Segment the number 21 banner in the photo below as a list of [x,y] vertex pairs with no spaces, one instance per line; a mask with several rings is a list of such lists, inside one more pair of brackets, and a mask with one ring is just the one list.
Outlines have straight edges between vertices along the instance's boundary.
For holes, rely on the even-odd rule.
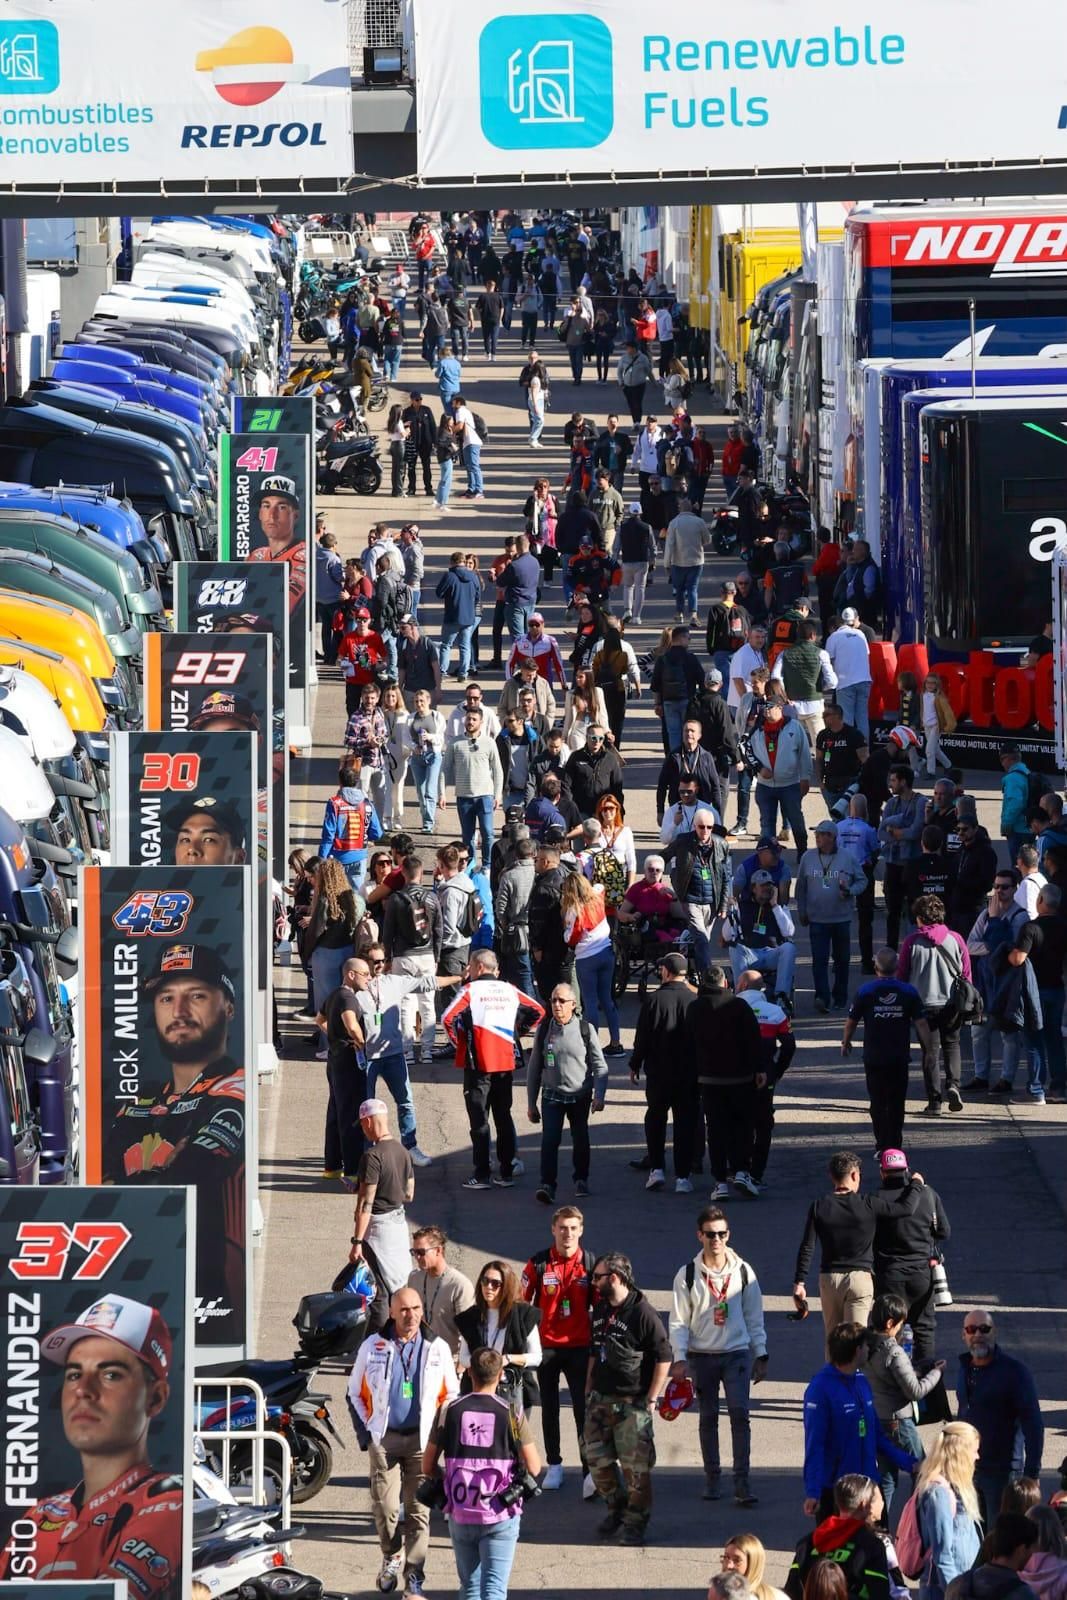
[[195,1239],[195,1314],[197,1351],[206,1359],[239,1359],[250,1345],[250,1202],[255,1189],[252,1130],[256,1076],[251,1063],[250,869],[243,867],[84,867],[81,879],[82,986],[81,1047],[83,1170],[88,1184],[130,1185],[151,1191],[163,1184],[189,1184],[197,1191],[200,1225]]
[[192,1440],[192,1234],[196,1197],[184,1188],[160,1185],[147,1194],[120,1187],[7,1188],[0,1199],[0,1275],[5,1309],[0,1389],[5,1425],[5,1462],[0,1519],[0,1593],[31,1592],[39,1600],[67,1591],[90,1600],[119,1588],[139,1600],[182,1600],[184,1568],[191,1545],[191,1496],[186,1496]]

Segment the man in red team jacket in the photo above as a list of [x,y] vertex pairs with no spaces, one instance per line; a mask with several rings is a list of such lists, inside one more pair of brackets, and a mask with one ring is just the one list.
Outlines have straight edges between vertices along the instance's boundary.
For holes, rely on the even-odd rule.
[[[470,1190],[487,1190],[493,1185],[506,1188],[513,1187],[517,1140],[512,1113],[512,1095],[518,1036],[536,1027],[546,1014],[540,1003],[499,978],[498,960],[492,950],[476,950],[467,969],[467,980],[442,1017],[442,1024],[456,1051],[456,1066],[464,1070],[464,1096],[470,1128],[475,1172],[462,1186]],[[491,1111],[495,1126],[500,1175],[492,1177],[489,1115]]]
[[561,1489],[564,1477],[560,1441],[560,1378],[567,1381],[583,1467],[585,1463],[583,1435],[585,1418],[585,1390],[590,1350],[590,1307],[593,1294],[591,1276],[595,1256],[581,1245],[584,1225],[583,1213],[574,1205],[566,1205],[555,1211],[552,1221],[553,1246],[535,1253],[527,1263],[521,1281],[522,1296],[541,1311],[542,1362],[538,1370],[545,1447],[548,1467],[543,1486],[546,1490]]

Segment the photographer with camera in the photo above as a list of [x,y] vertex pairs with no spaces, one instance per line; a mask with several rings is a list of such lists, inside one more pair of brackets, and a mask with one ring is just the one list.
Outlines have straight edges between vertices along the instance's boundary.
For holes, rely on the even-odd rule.
[[[420,1503],[428,1510],[440,1506],[448,1519],[462,1596],[490,1593],[503,1600],[513,1564],[524,1502],[540,1494],[541,1461],[524,1414],[516,1418],[497,1392],[504,1361],[498,1350],[482,1347],[472,1353],[469,1371],[472,1393],[445,1403],[438,1412],[421,1460],[424,1479],[417,1492]],[[437,1471],[443,1457],[443,1474]]]

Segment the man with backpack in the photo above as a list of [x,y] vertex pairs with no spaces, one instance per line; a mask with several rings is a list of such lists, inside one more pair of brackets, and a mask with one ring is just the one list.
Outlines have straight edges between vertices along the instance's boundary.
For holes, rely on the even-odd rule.
[[[403,886],[391,892],[384,905],[382,940],[394,974],[435,977],[440,959],[443,925],[440,901],[432,889],[423,886],[423,863],[416,854],[408,854],[402,861]],[[434,997],[431,992],[414,991],[401,1000],[401,1025],[405,1048],[416,1064],[427,1064],[432,1057],[436,1027]],[[416,1034],[415,1015],[421,1019],[421,1033]]]
[[[937,895],[923,894],[911,908],[917,930],[903,941],[897,966],[897,977],[913,986],[920,996],[931,1035],[932,1048],[924,1054],[924,1074],[928,1099],[925,1114],[939,1115],[946,1101],[949,1111],[960,1111],[964,1105],[960,1091],[960,1011],[955,988],[958,978],[971,983],[971,959],[963,937],[945,926],[945,904]],[[937,1051],[938,1041],[941,1049],[942,1071]]]
[[476,888],[468,874],[460,870],[460,855],[454,844],[439,848],[437,855],[437,881],[436,888],[442,919],[442,928],[439,948],[438,971],[441,976],[463,973],[469,961],[471,940],[481,921],[481,907]]
[[368,844],[382,837],[383,829],[377,811],[360,786],[360,765],[347,763],[340,769],[338,790],[326,802],[318,855],[324,859],[331,856],[340,862],[353,888],[357,890],[361,887],[365,873]]
[[1022,758],[1018,744],[1007,742],[1000,746],[999,757],[1003,775],[1000,786],[1002,796],[1000,822],[1000,833],[1008,842],[1009,860],[1014,863],[1022,846],[1031,843],[1033,838],[1028,826],[1028,818],[1031,808],[1039,805],[1046,786],[1046,780],[1041,774],[1031,774]]
[[668,1330],[675,1360],[670,1373],[674,1380],[691,1376],[696,1383],[700,1409],[699,1433],[705,1479],[704,1500],[720,1499],[719,1392],[722,1385],[730,1418],[735,1504],[747,1509],[759,1503],[750,1486],[750,1385],[764,1380],[768,1359],[761,1290],[753,1268],[728,1247],[731,1226],[719,1206],[707,1206],[697,1217],[698,1253],[675,1274]]
[[552,991],[549,1014],[537,1027],[528,1063],[527,1104],[529,1122],[541,1122],[540,1182],[535,1197],[546,1206],[554,1202],[558,1175],[558,1157],[565,1123],[571,1127],[574,1192],[579,1198],[587,1196],[590,1165],[589,1115],[604,1110],[608,1070],[596,1030],[576,1011],[576,994],[571,984],[558,984]]
[[603,888],[605,916],[612,922],[629,886],[627,871],[605,839],[601,823],[593,816],[582,823],[582,849],[577,858],[579,867],[588,881]]
[[[542,1409],[542,1423],[548,1470],[542,1486],[547,1491],[561,1488],[564,1480],[560,1436],[560,1378],[566,1381],[575,1422],[580,1456],[584,1466],[585,1391],[590,1351],[590,1311],[593,1295],[591,1278],[595,1256],[581,1245],[585,1219],[577,1206],[565,1205],[556,1210],[551,1221],[552,1245],[533,1254],[523,1270],[521,1284],[522,1296],[540,1311],[541,1364],[538,1370]],[[587,1476],[586,1498],[592,1498],[592,1485]]]
[[690,650],[690,632],[688,626],[680,625],[671,629],[671,645],[656,661],[652,671],[651,686],[655,714],[661,719],[665,754],[681,746],[683,726],[689,702],[703,688],[704,674],[699,658]]
[[[972,960],[973,980],[982,998],[985,1015],[971,1027],[974,1074],[966,1086],[969,1092],[985,1093],[990,1090],[993,1034],[1000,1031],[995,1018],[999,995],[1007,968],[1007,953],[1016,943],[1028,921],[1025,910],[1013,899],[1020,879],[1015,867],[997,868],[988,905],[979,914],[967,938],[967,948]],[[993,1093],[1010,1095],[1009,1071],[1013,1078],[1018,1056],[1019,1041],[1016,1035],[1002,1033],[1003,1054],[999,1077],[993,1087]]]
[[431,459],[436,445],[436,429],[432,412],[424,405],[422,392],[416,390],[409,393],[409,404],[401,414],[401,422],[407,424],[412,448],[407,460],[407,494],[414,497],[416,490],[416,464],[421,463],[424,493],[429,496],[433,491],[431,468]]
[[468,407],[465,396],[460,392],[452,397],[451,403],[454,425],[462,429],[461,450],[468,486],[464,498],[472,500],[484,500],[484,485],[481,467],[481,453],[483,445],[488,442],[488,430],[482,418]]
[[883,1501],[881,1490],[875,1478],[859,1472],[849,1472],[837,1478],[832,1487],[832,1507],[814,1529],[799,1541],[784,1587],[788,1600],[802,1600],[808,1576],[816,1563],[831,1561],[846,1579],[848,1600],[888,1600],[891,1593],[885,1544],[872,1524],[881,1514]]

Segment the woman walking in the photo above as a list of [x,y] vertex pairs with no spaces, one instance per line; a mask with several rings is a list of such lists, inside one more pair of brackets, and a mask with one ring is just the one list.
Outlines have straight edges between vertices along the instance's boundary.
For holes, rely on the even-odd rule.
[[390,409],[386,426],[386,434],[388,441],[391,470],[391,496],[397,498],[404,496],[403,486],[406,460],[406,451],[411,431],[409,425],[402,420],[402,407],[395,403]]
[[409,752],[407,730],[410,719],[397,683],[388,683],[383,690],[381,709],[386,722],[387,736],[384,751],[385,758],[384,775],[384,812],[383,825],[386,830],[400,830],[403,826],[404,786],[408,768]]
[[915,1491],[917,1518],[924,1554],[919,1590],[920,1600],[943,1600],[951,1580],[970,1570],[978,1555],[980,1544],[980,1513],[974,1474],[981,1440],[977,1429],[964,1421],[948,1422],[933,1443],[917,1474]]
[[415,786],[420,811],[423,834],[433,833],[447,725],[443,714],[432,708],[430,690],[417,690],[414,697],[414,709],[407,727],[410,772]]
[[[343,962],[353,955],[357,928],[365,907],[353,891],[341,862],[328,857],[320,862],[315,872],[312,898],[306,918],[302,952],[309,957],[316,1013],[321,1014],[329,997],[339,986]],[[326,1035],[320,1031],[316,1059],[326,1059]]]
[[606,1056],[623,1055],[624,1048],[620,1040],[620,1018],[612,991],[615,961],[602,884],[591,885],[581,873],[571,873],[562,886],[560,902],[564,926],[564,941],[575,954],[575,972],[581,996],[583,1013],[592,1027],[599,1027],[601,1015],[611,1039],[603,1051]]
[[513,1269],[504,1262],[493,1259],[484,1264],[476,1282],[474,1304],[454,1318],[461,1337],[456,1365],[464,1372],[460,1392],[470,1392],[468,1370],[472,1352],[479,1348],[493,1348],[503,1355],[505,1363],[497,1393],[508,1400],[514,1412],[526,1412],[538,1404],[540,1396],[536,1371],[543,1357],[539,1331],[541,1312],[521,1297],[518,1279]]

